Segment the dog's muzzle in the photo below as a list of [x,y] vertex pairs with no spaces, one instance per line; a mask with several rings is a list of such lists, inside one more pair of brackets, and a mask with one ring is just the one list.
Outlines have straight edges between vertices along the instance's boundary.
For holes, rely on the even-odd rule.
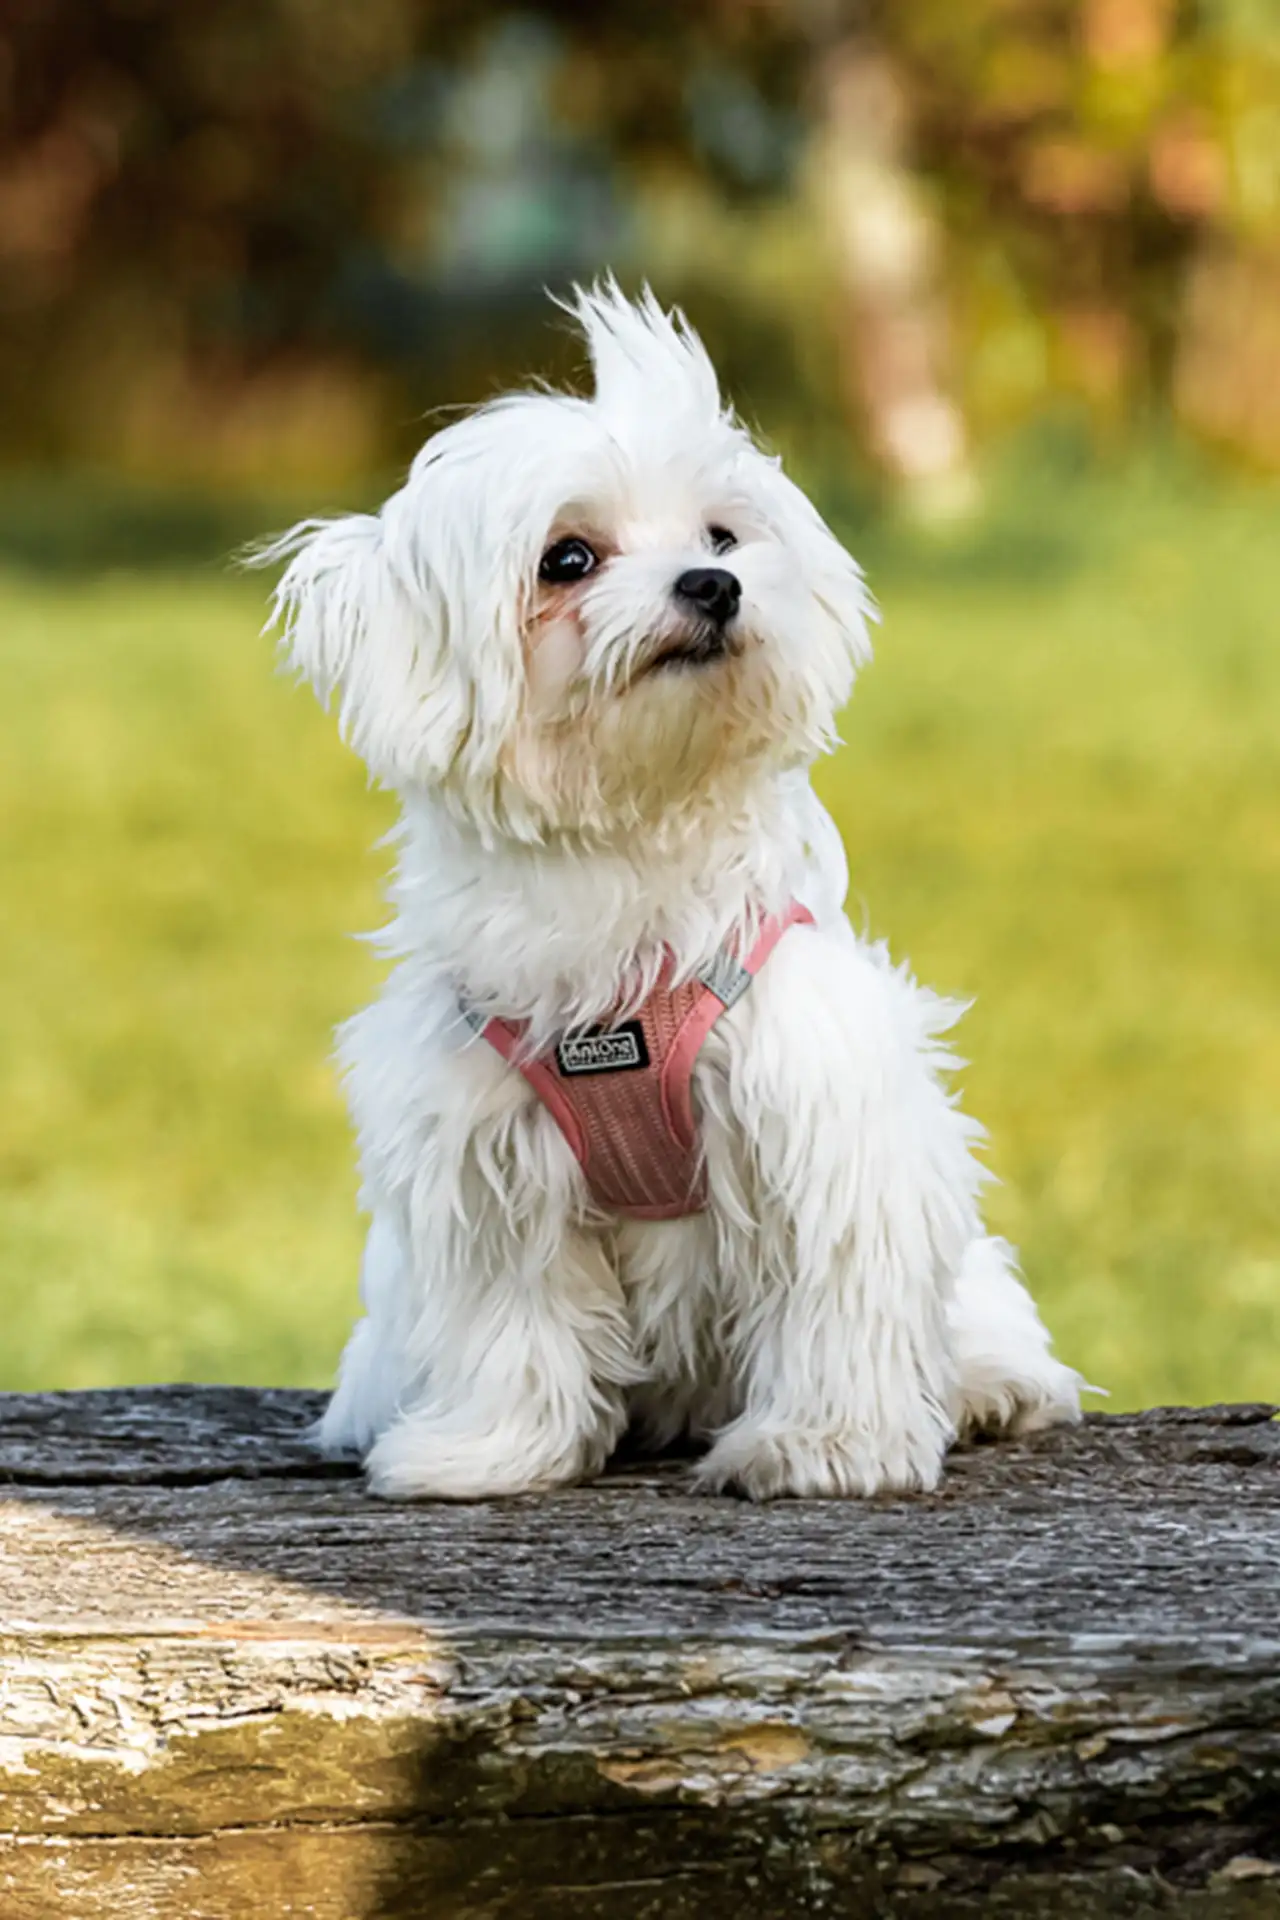
[[727,629],[740,608],[742,589],[737,576],[724,568],[706,567],[687,570],[677,578],[673,590],[675,600],[685,614],[693,616],[686,632],[664,648],[650,664],[654,668],[681,665],[702,665],[721,659],[739,649]]

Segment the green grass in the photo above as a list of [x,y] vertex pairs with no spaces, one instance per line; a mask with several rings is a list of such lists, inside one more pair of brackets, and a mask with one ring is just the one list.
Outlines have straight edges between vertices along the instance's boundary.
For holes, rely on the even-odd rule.
[[[868,550],[887,616],[878,655],[847,716],[848,750],[820,774],[853,856],[855,909],[932,983],[978,1001],[962,1030],[967,1102],[989,1126],[993,1222],[1016,1239],[1064,1354],[1113,1391],[1112,1404],[1276,1395],[1280,1387],[1280,560],[1274,498],[1141,471],[1009,489],[988,525],[946,547],[872,530]],[[331,1025],[374,990],[375,961],[348,933],[379,921],[377,838],[391,816],[306,695],[274,676],[260,625],[261,586],[195,569],[184,575],[0,576],[0,899],[0,1387],[42,1387],[167,1378],[311,1382],[328,1378],[353,1307],[360,1233],[346,1126],[327,1057]]]

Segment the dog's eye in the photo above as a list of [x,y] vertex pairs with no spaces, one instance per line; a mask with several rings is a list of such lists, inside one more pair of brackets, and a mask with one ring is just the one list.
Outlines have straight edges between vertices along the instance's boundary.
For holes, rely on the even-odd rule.
[[599,557],[587,542],[577,537],[567,537],[552,544],[543,554],[538,568],[539,580],[552,584],[566,584],[583,579],[595,570],[599,564]]
[[720,525],[713,525],[707,528],[708,541],[715,553],[722,554],[736,547],[738,543],[736,535],[729,529]]

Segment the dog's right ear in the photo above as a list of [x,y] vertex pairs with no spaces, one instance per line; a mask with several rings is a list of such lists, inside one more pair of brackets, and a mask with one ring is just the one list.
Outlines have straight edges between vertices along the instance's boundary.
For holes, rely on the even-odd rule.
[[257,568],[288,562],[274,592],[269,627],[278,630],[283,655],[310,682],[326,706],[336,692],[341,734],[377,778],[392,786],[436,783],[445,776],[472,724],[472,689],[461,662],[448,645],[448,619],[441,592],[428,577],[405,582],[389,562],[382,516],[359,514],[331,520],[308,520],[252,551],[246,563]]

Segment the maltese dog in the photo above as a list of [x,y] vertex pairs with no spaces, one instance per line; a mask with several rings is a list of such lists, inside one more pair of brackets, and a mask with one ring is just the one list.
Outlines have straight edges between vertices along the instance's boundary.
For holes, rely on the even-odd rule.
[[338,710],[344,737],[401,803],[386,989],[340,1037],[371,1223],[362,1267],[362,1306],[318,1438],[326,1453],[359,1455],[379,1496],[471,1499],[552,1488],[599,1472],[627,1428],[656,1449],[683,1437],[702,1443],[697,1482],[754,1496],[862,1496],[934,1487],[950,1441],[973,1429],[1020,1432],[1079,1417],[1080,1376],[1058,1361],[1007,1245],[983,1232],[975,1125],[947,1091],[947,1032],[960,1010],[921,987],[845,919],[846,864],[838,835],[807,779],[869,654],[871,603],[861,572],[806,498],[727,410],[700,339],[648,293],[631,304],[610,281],[573,299],[595,374],[591,398],[535,390],[503,397],[434,435],[379,513],[302,523],[260,556],[288,562],[273,603],[288,658]]

